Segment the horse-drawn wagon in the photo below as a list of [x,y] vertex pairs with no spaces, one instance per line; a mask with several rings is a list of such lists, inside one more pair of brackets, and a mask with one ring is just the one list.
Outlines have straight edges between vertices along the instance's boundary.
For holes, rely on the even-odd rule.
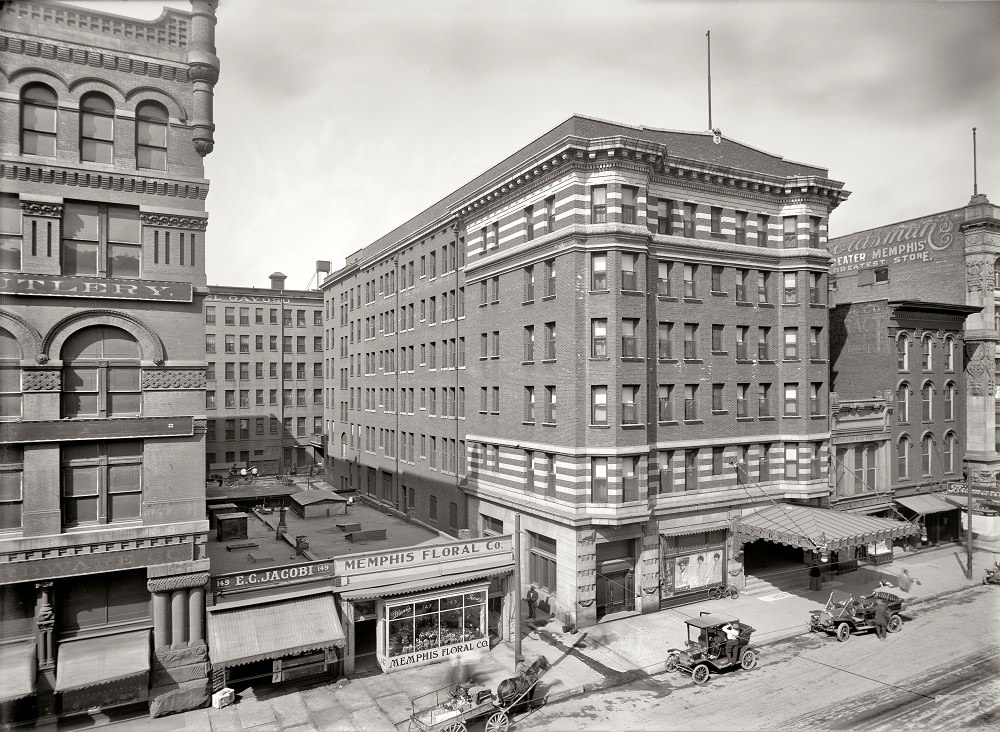
[[440,690],[412,699],[409,729],[415,728],[423,732],[466,732],[466,723],[486,717],[485,732],[506,732],[510,728],[513,715],[527,710],[532,703],[539,678],[549,665],[543,655],[530,665],[520,664],[517,676],[501,681],[495,693],[472,682],[460,683],[453,688]]

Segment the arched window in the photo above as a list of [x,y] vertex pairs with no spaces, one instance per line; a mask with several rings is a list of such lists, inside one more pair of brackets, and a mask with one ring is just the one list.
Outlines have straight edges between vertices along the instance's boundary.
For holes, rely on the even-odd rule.
[[138,168],[161,170],[166,170],[167,144],[167,131],[168,115],[166,109],[157,102],[147,101],[139,104],[136,111],[136,163]]
[[115,110],[112,101],[105,95],[98,93],[88,93],[82,99],[80,105],[80,159],[84,162],[95,162],[109,165],[114,163],[114,120]]
[[950,382],[945,385],[944,394],[943,416],[945,420],[955,420],[954,409],[957,390],[954,383]]
[[921,456],[921,463],[922,475],[926,476],[931,474],[932,468],[932,457],[934,444],[933,435],[927,435],[922,439]]
[[11,421],[20,419],[22,411],[21,404],[20,362],[22,358],[21,350],[17,341],[13,334],[4,329],[0,328],[0,420],[7,420]]
[[933,343],[932,336],[926,335],[922,337],[921,346],[921,368],[926,371],[930,371],[932,368],[932,351]]
[[897,389],[896,402],[897,400],[897,421],[904,423],[909,421],[909,386],[907,382],[902,382]]
[[56,157],[56,130],[57,96],[51,88],[42,84],[31,84],[23,88],[21,95],[21,154]]
[[899,371],[908,371],[909,339],[905,334],[901,334],[897,339],[896,345],[897,347],[897,367]]
[[943,463],[943,469],[944,473],[949,474],[955,473],[955,455],[957,439],[955,433],[949,431],[945,436],[944,440]]
[[340,443],[341,447],[341,458],[347,458],[347,442],[346,433],[341,433],[341,441]]
[[83,329],[68,338],[62,349],[63,371],[62,418],[138,416],[141,412],[140,353],[138,344],[131,335],[120,329],[108,326],[92,326]]
[[944,367],[945,371],[952,372],[955,370],[955,341],[951,336],[945,337],[944,350]]
[[909,477],[909,459],[911,447],[909,438],[905,435],[897,442],[897,478],[904,479]]
[[927,422],[931,421],[933,416],[932,402],[934,391],[933,383],[928,381],[923,386],[921,391],[922,405],[922,421]]

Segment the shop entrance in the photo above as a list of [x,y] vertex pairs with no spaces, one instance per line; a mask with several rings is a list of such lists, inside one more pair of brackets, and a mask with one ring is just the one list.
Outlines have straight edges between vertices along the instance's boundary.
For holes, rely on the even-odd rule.
[[744,568],[745,574],[767,582],[773,585],[782,587],[786,584],[797,587],[808,582],[809,559],[803,549],[760,539],[744,545]]
[[635,610],[635,590],[634,585],[635,559],[634,554],[635,540],[624,540],[597,545],[596,613],[598,620],[606,615],[618,612]]

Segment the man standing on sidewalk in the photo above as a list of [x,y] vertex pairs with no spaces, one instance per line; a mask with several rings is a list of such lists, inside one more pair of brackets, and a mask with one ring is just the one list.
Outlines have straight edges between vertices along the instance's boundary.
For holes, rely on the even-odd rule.
[[534,585],[532,584],[529,589],[526,596],[526,600],[528,607],[528,619],[535,619],[536,608],[538,600],[538,593]]
[[887,605],[884,600],[879,599],[876,603],[873,620],[873,624],[877,635],[880,640],[886,640],[887,634],[887,627],[889,620],[889,614]]

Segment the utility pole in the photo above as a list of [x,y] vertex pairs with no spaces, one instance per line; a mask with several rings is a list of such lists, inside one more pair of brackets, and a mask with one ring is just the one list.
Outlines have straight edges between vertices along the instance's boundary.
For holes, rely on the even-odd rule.
[[514,561],[514,572],[513,576],[514,592],[513,608],[514,612],[514,660],[515,674],[518,665],[522,659],[521,614],[520,604],[521,600],[521,553],[520,514],[515,512],[514,519],[513,547]]
[[708,129],[713,130],[712,117],[712,104],[711,81],[711,47],[710,30],[706,32],[707,44],[707,71],[708,93]]

